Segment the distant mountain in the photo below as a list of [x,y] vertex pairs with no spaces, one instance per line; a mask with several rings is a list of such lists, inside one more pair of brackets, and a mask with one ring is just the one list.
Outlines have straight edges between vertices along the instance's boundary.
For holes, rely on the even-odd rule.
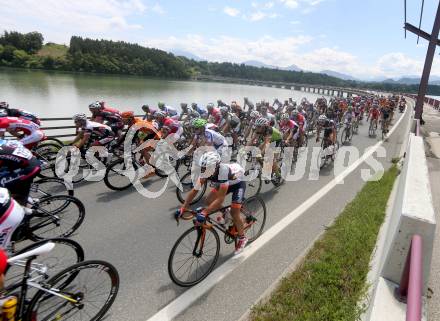
[[302,71],[302,69],[297,66],[293,64],[293,65],[283,68],[282,69],[290,71]]
[[205,60],[196,55],[186,51],[178,49],[172,49],[171,52],[173,54],[176,56],[181,56],[185,57],[189,59],[192,59],[196,61],[201,61]]
[[279,67],[271,65],[266,64],[260,61],[254,60],[243,61],[242,63],[248,66],[251,66],[261,68],[277,69],[281,69]]
[[243,61],[242,63],[248,66],[251,66],[261,68],[265,68],[282,70],[293,71],[301,71],[302,69],[297,66],[293,64],[287,67],[282,67],[270,65],[264,63],[260,61],[254,60]]
[[319,73],[323,74],[327,74],[326,75],[338,78],[345,80],[353,80],[353,81],[357,80],[357,79],[349,75],[337,72],[330,70],[324,70]]
[[[382,82],[388,83],[401,84],[412,85],[416,85],[420,83],[421,78],[417,76],[404,76],[398,79],[387,79]],[[440,78],[439,76],[431,75],[429,81],[430,84],[435,85],[440,85]]]

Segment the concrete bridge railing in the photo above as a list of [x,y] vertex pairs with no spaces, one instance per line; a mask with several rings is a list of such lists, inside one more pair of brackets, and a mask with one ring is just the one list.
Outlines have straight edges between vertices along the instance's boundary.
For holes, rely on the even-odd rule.
[[377,271],[377,275],[371,276],[373,287],[369,308],[363,320],[375,321],[384,320],[406,320],[407,303],[399,301],[398,290],[401,282],[412,240],[414,235],[419,235],[422,241],[421,255],[423,271],[420,285],[423,295],[426,295],[431,266],[436,226],[436,221],[430,186],[427,162],[425,154],[423,138],[410,133],[402,169],[395,188],[393,200],[385,225],[379,236],[378,247],[372,262],[374,262],[372,270]]

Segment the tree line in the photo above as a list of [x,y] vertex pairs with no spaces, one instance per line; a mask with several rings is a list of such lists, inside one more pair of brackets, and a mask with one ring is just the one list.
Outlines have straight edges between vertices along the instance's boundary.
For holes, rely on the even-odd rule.
[[[195,75],[207,75],[256,80],[283,82],[358,88],[398,92],[416,93],[419,85],[410,85],[374,82],[349,81],[319,73],[262,68],[233,63],[222,63],[202,61],[197,61],[183,57],[179,57],[164,51],[121,41],[99,40],[72,36],[68,47],[49,43],[44,46],[44,37],[40,32],[21,33],[14,31],[5,31],[0,37],[0,66],[25,68],[99,73],[122,74],[179,79],[189,79]],[[440,95],[440,86],[430,85],[427,91],[432,95]]]

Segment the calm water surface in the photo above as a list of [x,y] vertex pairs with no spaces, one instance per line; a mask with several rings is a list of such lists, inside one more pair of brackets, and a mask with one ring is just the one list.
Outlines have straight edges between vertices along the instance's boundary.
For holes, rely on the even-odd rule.
[[122,110],[134,110],[140,113],[142,104],[157,106],[157,102],[162,101],[172,106],[177,106],[182,102],[196,102],[204,106],[208,103],[221,99],[226,102],[237,100],[241,105],[244,97],[248,97],[253,102],[264,99],[272,102],[275,97],[281,100],[291,97],[299,102],[304,96],[314,100],[320,95],[317,95],[289,90],[255,86],[206,82],[161,80],[125,76],[61,73],[8,69],[0,69],[0,101],[8,101],[11,106],[28,110],[35,113],[41,117],[69,117],[78,112],[88,112],[87,105],[96,100],[105,100],[111,106]]

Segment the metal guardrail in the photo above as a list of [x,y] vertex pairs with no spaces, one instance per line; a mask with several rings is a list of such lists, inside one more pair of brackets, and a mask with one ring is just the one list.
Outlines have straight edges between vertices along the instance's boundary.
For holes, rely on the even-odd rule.
[[[40,127],[45,133],[48,138],[72,138],[76,136],[76,128],[74,125],[66,125],[67,122],[73,124],[73,121],[71,117],[67,118],[41,118],[42,126]],[[58,126],[50,126],[50,122],[63,122]],[[142,117],[145,115],[134,115],[137,117]]]
[[423,277],[423,244],[422,237],[416,234],[412,236],[411,243],[399,287],[397,291],[400,298],[402,300],[406,299],[407,306],[406,313],[406,321],[422,321],[422,299]]

